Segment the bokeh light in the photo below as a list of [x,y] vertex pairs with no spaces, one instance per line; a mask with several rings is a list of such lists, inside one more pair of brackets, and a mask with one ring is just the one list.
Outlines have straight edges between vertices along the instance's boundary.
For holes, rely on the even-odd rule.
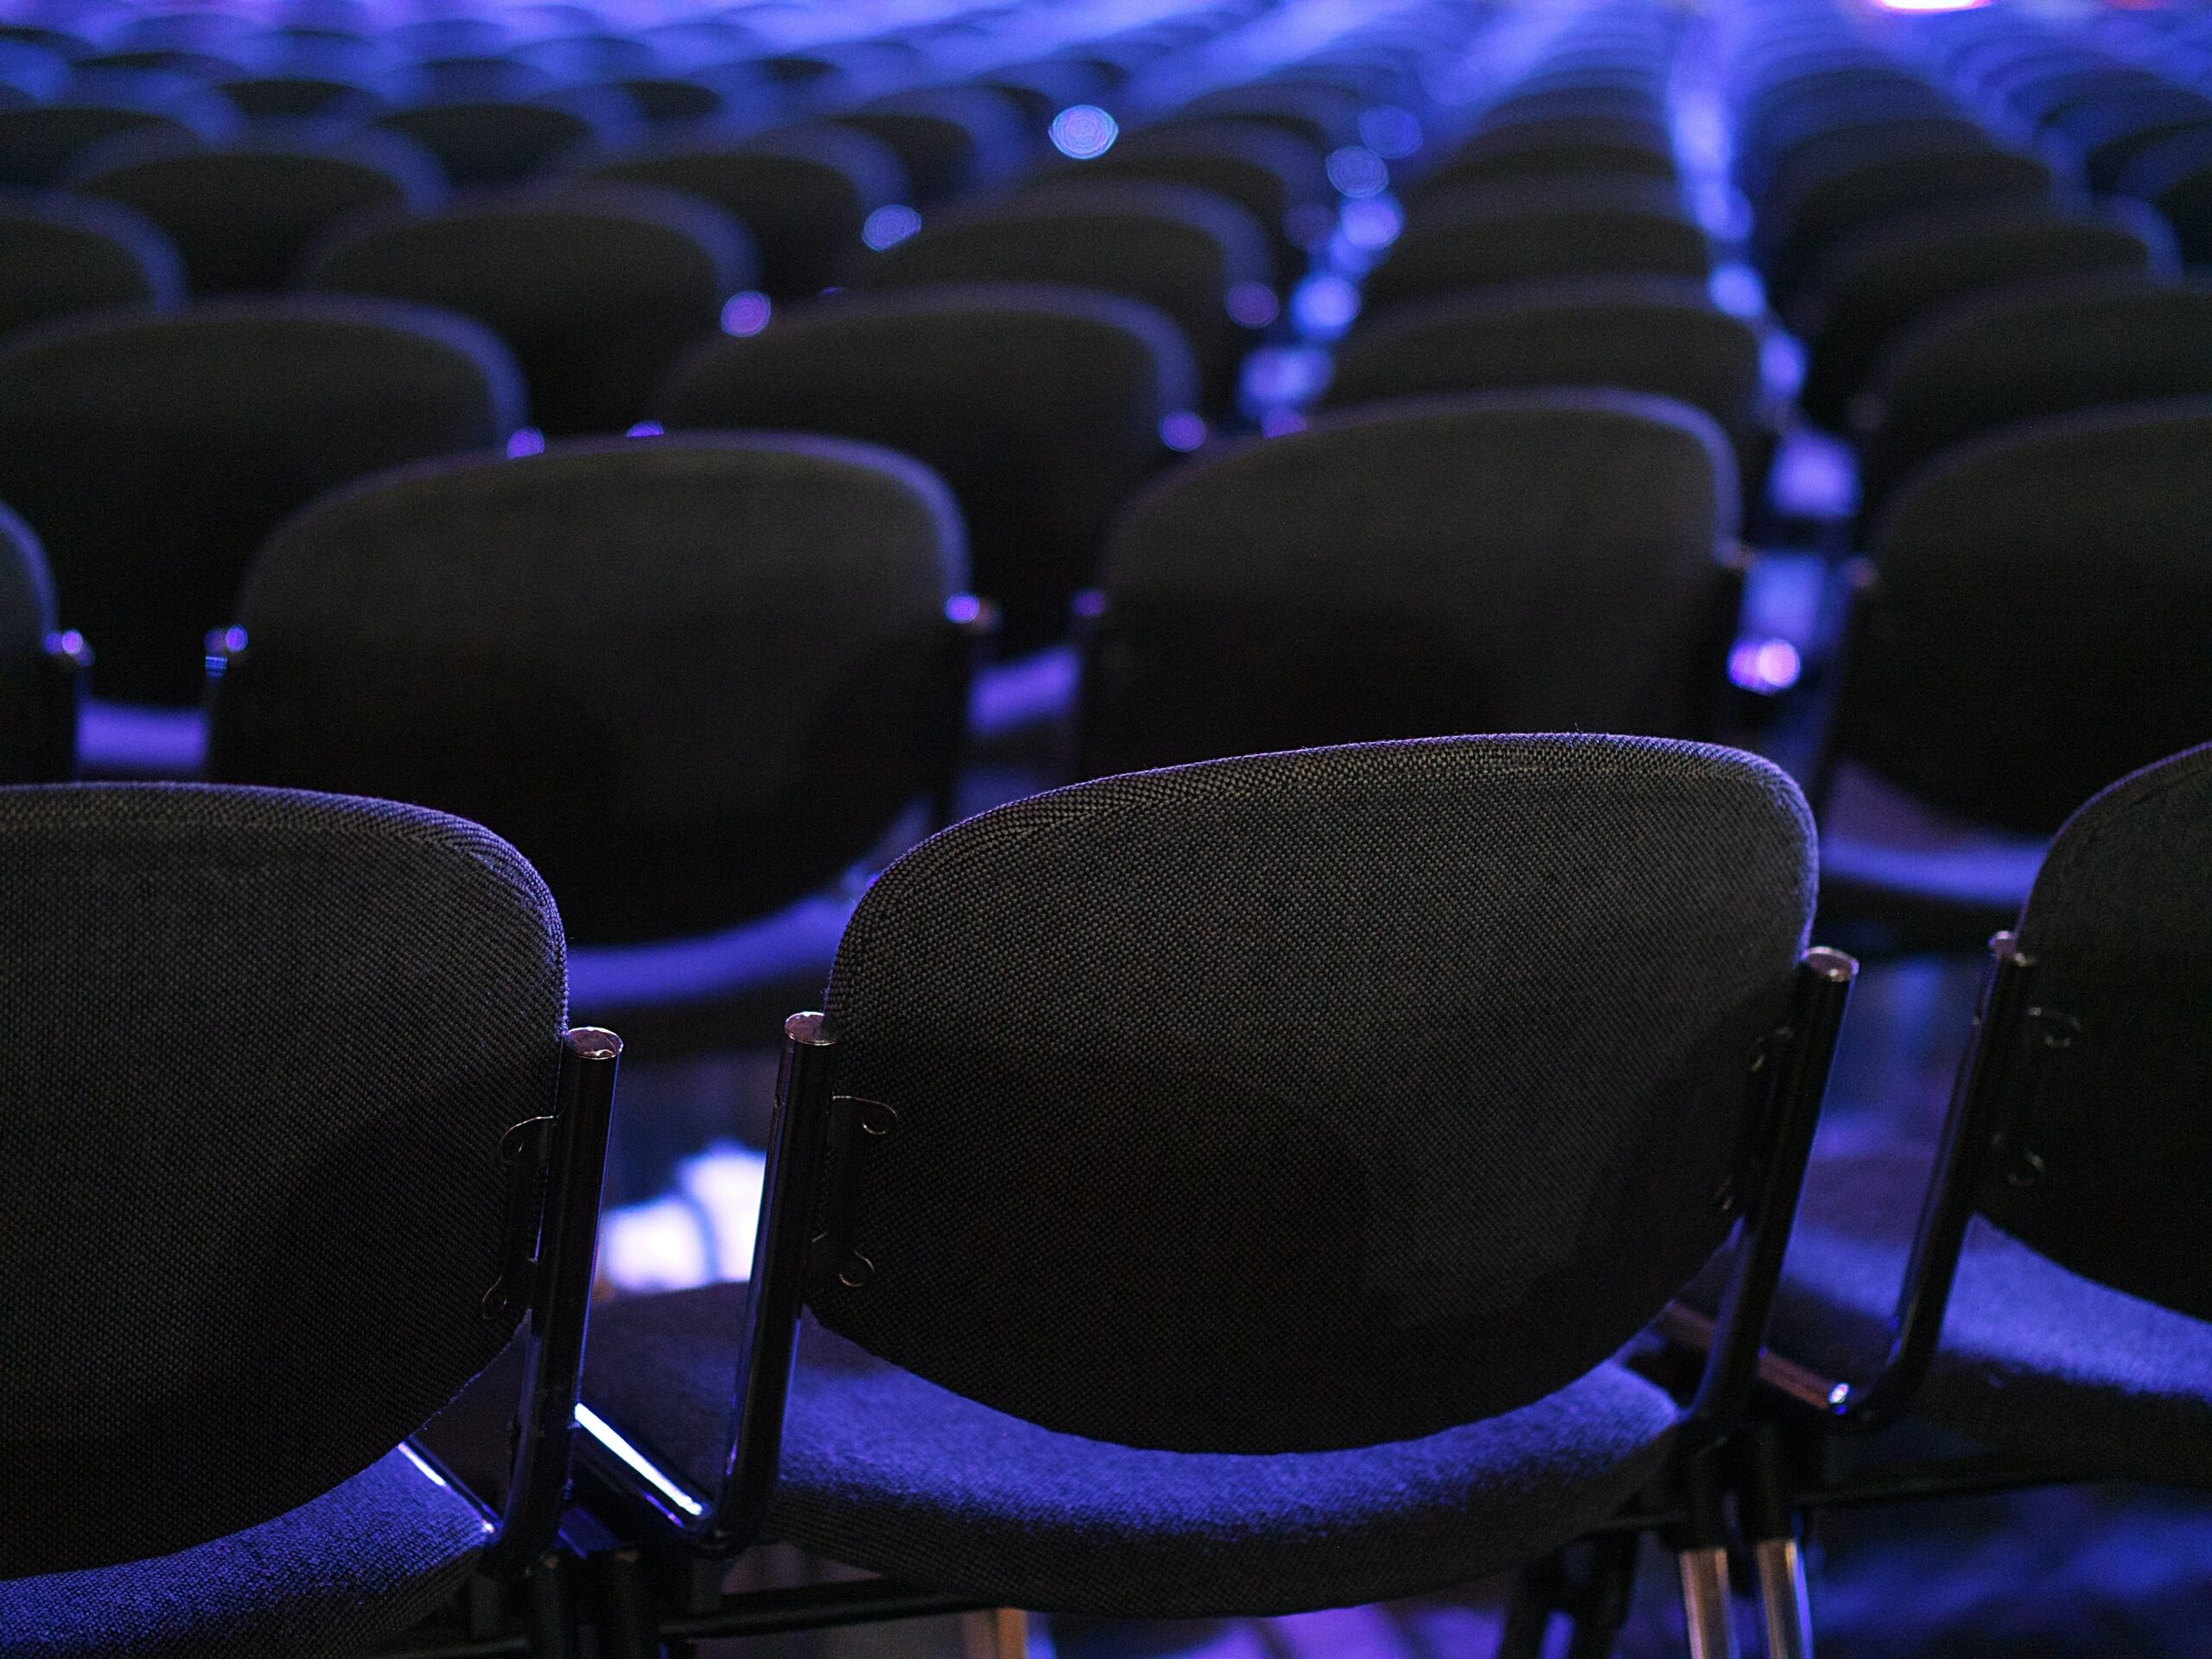
[[1118,124],[1109,112],[1092,105],[1077,105],[1061,110],[1050,124],[1049,137],[1052,145],[1063,155],[1076,160],[1090,160],[1103,155],[1111,148],[1118,135]]

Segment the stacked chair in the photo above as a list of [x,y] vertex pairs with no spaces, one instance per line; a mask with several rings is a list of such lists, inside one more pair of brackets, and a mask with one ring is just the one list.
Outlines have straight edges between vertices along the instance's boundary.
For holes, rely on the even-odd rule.
[[[1033,1617],[1226,1619],[1433,1594],[1510,1574],[1501,1659],[1611,1652],[1654,1540],[1678,1580],[1693,1659],[1733,1659],[1733,1583],[1756,1589],[1770,1656],[1811,1654],[1807,1517],[1894,1495],[1860,1450],[1939,1432],[1986,1443],[1916,1491],[2105,1477],[2199,1480],[2211,1300],[2195,1266],[2212,717],[2212,38],[2165,17],[1870,16],[1826,0],[1721,7],[1194,0],[1122,13],[1084,6],[751,7],[213,5],[40,0],[0,27],[0,972],[22,1032],[5,1068],[0,1335],[0,1653],[685,1655],[695,1641],[941,1613],[971,1615],[970,1649],[1015,1659]],[[772,1057],[760,1209],[715,1281],[639,1294],[597,1260],[617,1058]],[[1813,1152],[1857,960],[1834,947],[1990,963],[1933,1173],[1887,1140]],[[1855,501],[1815,519],[1780,503],[1808,453],[1855,482]],[[779,1545],[859,1570],[775,1586]]]

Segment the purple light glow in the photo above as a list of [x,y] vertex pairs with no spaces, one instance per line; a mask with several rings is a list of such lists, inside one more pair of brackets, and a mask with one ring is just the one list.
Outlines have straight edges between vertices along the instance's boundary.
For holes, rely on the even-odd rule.
[[1364,252],[1378,252],[1394,244],[1403,229],[1403,211],[1391,196],[1382,195],[1346,203],[1339,226],[1346,244]]
[[1377,105],[1362,112],[1358,121],[1359,135],[1366,146],[1385,160],[1402,160],[1418,151],[1425,138],[1418,119],[1408,111],[1392,105]]
[[864,222],[861,233],[862,240],[872,251],[883,251],[897,245],[912,237],[922,227],[921,215],[910,206],[895,204],[879,208],[871,213]]
[[768,326],[772,313],[771,301],[766,294],[753,289],[733,294],[721,311],[720,324],[722,332],[735,337],[750,337],[759,334]]
[[625,435],[632,438],[640,438],[664,435],[664,429],[661,423],[651,421],[637,423],[626,429]]
[[543,433],[531,426],[518,429],[511,435],[505,450],[509,459],[517,459],[540,454],[544,450],[545,442]]
[[1233,285],[1225,296],[1226,308],[1231,318],[1242,326],[1251,328],[1263,328],[1274,321],[1280,314],[1280,303],[1274,291],[1265,283],[1255,281],[1244,281]]
[[1388,188],[1389,181],[1389,168],[1379,154],[1363,146],[1344,146],[1330,154],[1325,166],[1332,184],[1342,194],[1355,200],[1376,196]]
[[1781,639],[1740,639],[1731,651],[1727,671],[1732,683],[1743,689],[1764,695],[1774,695],[1796,684],[1802,671],[1800,655],[1795,645]]
[[1261,419],[1261,429],[1263,436],[1271,437],[1290,435],[1306,429],[1308,423],[1305,416],[1294,409],[1277,408],[1267,410]]
[[1204,418],[1193,411],[1181,410],[1169,413],[1160,422],[1159,431],[1161,441],[1166,448],[1180,453],[1187,453],[1197,449],[1205,442],[1207,435],[1207,427]]
[[1109,112],[1092,105],[1077,105],[1061,110],[1050,124],[1048,137],[1060,154],[1077,161],[1094,159],[1108,152],[1118,136],[1118,124]]
[[1291,298],[1292,315],[1301,333],[1312,339],[1328,340],[1340,336],[1359,313],[1361,302],[1357,286],[1341,276],[1322,272],[1301,282]]

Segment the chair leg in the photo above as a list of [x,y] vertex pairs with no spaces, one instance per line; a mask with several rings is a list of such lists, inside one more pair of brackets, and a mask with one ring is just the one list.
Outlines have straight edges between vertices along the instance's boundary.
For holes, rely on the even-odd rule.
[[569,1559],[557,1552],[546,1556],[525,1576],[521,1587],[521,1602],[528,1651],[533,1659],[576,1659],[580,1653],[575,1622],[572,1573]]
[[1773,1426],[1761,1424],[1744,1438],[1738,1505],[1742,1530],[1752,1550],[1764,1631],[1764,1659],[1813,1659],[1813,1640],[1809,1605],[1796,1510],[1790,1498],[1784,1444]]
[[1730,1604],[1728,1551],[1721,1505],[1722,1490],[1719,1465],[1719,1448],[1709,1447],[1684,1459],[1678,1471],[1685,1517],[1679,1535],[1670,1541],[1675,1552],[1691,1659],[1738,1659]]
[[1028,1616],[1019,1609],[1000,1608],[965,1614],[963,1620],[963,1649],[964,1659],[1028,1659]]
[[1554,1605],[1559,1569],[1556,1557],[1522,1571],[1516,1579],[1494,1659],[1540,1659]]
[[1579,1587],[1571,1609],[1573,1632],[1567,1659],[1609,1659],[1619,1632],[1626,1624],[1633,1598],[1637,1560],[1642,1541],[1640,1533],[1624,1532],[1599,1538],[1592,1542],[1587,1581]]

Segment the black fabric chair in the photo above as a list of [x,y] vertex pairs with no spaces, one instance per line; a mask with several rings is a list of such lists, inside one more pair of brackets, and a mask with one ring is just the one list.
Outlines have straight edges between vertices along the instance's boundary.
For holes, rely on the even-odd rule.
[[520,376],[498,340],[467,320],[390,302],[293,299],[210,302],[170,318],[108,314],[48,324],[11,336],[0,351],[0,493],[36,530],[55,569],[63,613],[97,645],[92,690],[109,699],[176,704],[195,702],[200,691],[204,632],[228,622],[238,582],[256,543],[283,518],[327,488],[407,459],[503,444],[524,416]]
[[738,142],[686,137],[590,159],[582,164],[581,176],[588,180],[645,185],[690,193],[717,205],[743,225],[758,242],[760,286],[777,302],[811,297],[839,281],[866,252],[861,235],[870,216],[880,209],[902,204],[910,193],[905,169],[890,147],[865,132],[826,123],[772,130]]
[[1915,468],[1959,443],[2011,423],[2107,405],[2183,396],[2212,396],[2212,284],[2172,284],[2145,274],[2121,272],[2012,286],[1938,308],[1891,343],[1850,411],[1859,452],[1860,524],[1871,527],[1892,493]]
[[56,781],[68,778],[73,770],[82,670],[90,654],[80,636],[64,635],[57,627],[51,580],[41,547],[30,528],[4,506],[0,506],[0,785]]
[[2137,206],[2115,202],[2094,212],[2070,213],[2044,206],[1998,204],[1945,208],[1887,219],[1846,240],[1834,251],[1787,315],[1808,344],[1807,367],[1798,398],[1806,415],[1823,426],[1840,430],[1847,424],[1850,404],[1888,346],[1904,329],[1948,301],[2038,279],[2101,271],[2174,274],[2177,264],[2171,232]]
[[1478,731],[1615,730],[1696,734],[1711,721],[1736,612],[1734,469],[1725,437],[1705,415],[1672,401],[1623,392],[1554,391],[1403,400],[1351,410],[1288,436],[1255,442],[1177,469],[1131,505],[1116,525],[1102,575],[1103,611],[1088,641],[1081,717],[1081,763],[1090,774],[1307,744]]
[[452,184],[461,186],[514,183],[548,169],[560,153],[586,143],[611,148],[636,141],[644,136],[644,122],[627,99],[602,89],[562,89],[528,100],[474,98],[427,103],[378,117],[373,126],[414,140],[436,156]]
[[529,193],[458,199],[438,212],[413,215],[390,210],[365,215],[340,226],[306,256],[302,286],[329,292],[384,296],[473,316],[503,337],[523,365],[536,423],[549,434],[620,432],[646,417],[656,386],[684,346],[716,329],[727,300],[755,279],[752,246],[743,230],[710,204],[683,194],[639,185],[568,183]]
[[156,309],[171,309],[183,296],[183,273],[175,251],[157,229],[137,213],[101,202],[85,201],[60,194],[21,194],[0,190],[0,335],[34,322],[105,307],[131,305]]
[[377,87],[328,74],[286,73],[251,75],[219,81],[214,88],[247,116],[250,124],[312,121],[336,127],[370,121],[388,111],[393,100]]
[[1304,142],[1274,126],[1243,120],[1175,120],[1122,133],[1106,153],[1087,160],[1071,161],[1037,176],[1032,188],[1110,180],[1151,181],[1202,189],[1234,201],[1269,232],[1278,285],[1287,289],[1306,268],[1308,245],[1322,238],[1335,219],[1333,192],[1319,155]]
[[914,203],[927,206],[972,191],[1002,186],[1020,173],[1029,159],[1031,143],[1017,105],[1007,96],[980,86],[922,88],[885,95],[831,118],[836,124],[858,129],[887,144],[899,156],[911,184]]
[[1421,198],[1408,213],[1405,232],[1366,282],[1366,301],[1371,309],[1495,284],[1603,275],[1648,275],[1705,281],[1712,259],[1703,232],[1683,209],[1671,185],[1642,179],[1588,179],[1569,182],[1465,187]]
[[2052,116],[2044,129],[2060,137],[2081,154],[2082,172],[2094,188],[2112,190],[2138,156],[2164,138],[2188,131],[2212,137],[2212,100],[2178,86],[2153,85],[2115,89],[2071,102]]
[[2174,229],[2183,260],[2191,265],[2212,264],[2212,133],[2193,130],[2174,136],[2141,151],[2120,179],[2121,192],[2151,204]]
[[966,575],[957,515],[942,486],[916,463],[872,448],[816,437],[699,435],[555,445],[538,457],[428,462],[327,497],[283,526],[257,556],[234,613],[246,642],[213,688],[208,770],[213,778],[372,793],[464,813],[516,838],[556,893],[573,941],[572,1004],[594,1019],[620,1014],[646,1052],[705,1032],[721,1046],[774,1039],[778,1013],[746,1029],[744,997],[820,982],[842,909],[817,954],[779,965],[737,929],[834,883],[948,770],[960,733],[966,683],[946,605]]
[[1710,1422],[1724,1384],[1688,1413],[1610,1358],[1728,1235],[1738,1201],[1753,1215],[1734,1262],[1736,1337],[1755,1335],[1851,964],[1827,951],[1806,958],[1776,1151],[1758,1180],[1740,1184],[1753,1052],[1789,1015],[1811,899],[1811,829],[1792,784],[1738,752],[1630,738],[1452,739],[1257,756],[1084,784],[998,809],[936,836],[878,878],[845,932],[824,1014],[794,1015],[752,1282],[613,1302],[596,1314],[587,1385],[597,1471],[690,1526],[664,1539],[720,1553],[778,1538],[924,1586],[1013,1606],[1130,1616],[1263,1613],[1363,1602],[1446,1586],[1527,1560],[1608,1516]]
[[1407,395],[1558,386],[1603,386],[1675,398],[1710,415],[1732,440],[1747,486],[1762,475],[1773,438],[1762,416],[1761,343],[1756,328],[1713,306],[1702,284],[1662,276],[1582,278],[1498,286],[1393,308],[1370,325],[1355,328],[1338,348],[1324,406],[1340,406]]
[[[2212,670],[2201,646],[2212,627],[2212,577],[2201,554],[2212,531],[2212,472],[2200,464],[2212,434],[2212,401],[2202,397],[2105,409],[2009,427],[1948,450],[1898,491],[1870,542],[1872,585],[1862,594],[1844,653],[1829,763],[1859,767],[1952,820],[2013,837],[2047,837],[2078,803],[2132,769],[2212,734]],[[1823,913],[1840,934],[1872,944],[1884,938],[1971,950],[2015,913],[2037,853],[1960,840],[1952,850],[1922,850],[1823,813]]]
[[390,133],[370,131],[340,143],[268,141],[220,150],[162,141],[105,151],[97,164],[68,178],[69,190],[133,208],[163,231],[181,256],[191,290],[198,296],[286,288],[308,248],[349,213],[379,208],[427,209],[444,194],[444,180],[429,154]]
[[[105,102],[87,96],[67,102],[0,109],[0,187],[35,190],[53,188],[86,153],[102,142],[125,132],[162,134],[178,143],[215,142],[234,136],[239,118],[233,109],[209,94],[217,109],[177,101],[133,103],[118,92]],[[227,124],[219,118],[226,110],[231,117]]]
[[1263,229],[1232,201],[1187,187],[1146,181],[1075,184],[931,216],[913,236],[858,264],[850,280],[859,289],[885,289],[972,282],[1007,282],[1087,287],[1128,296],[1154,306],[1180,326],[1198,361],[1202,397],[1208,410],[1226,410],[1234,401],[1239,363],[1255,336],[1228,308],[1239,284],[1267,285],[1273,264]]
[[1119,296],[1078,289],[976,283],[874,296],[842,296],[778,317],[761,334],[703,342],[680,364],[657,409],[668,428],[731,427],[814,431],[877,442],[921,459],[950,484],[966,519],[977,590],[1002,607],[1005,648],[1017,652],[1052,641],[1066,632],[1073,595],[1091,582],[1112,516],[1167,456],[1160,435],[1164,417],[1192,405],[1196,373],[1181,333],[1156,310]]
[[1838,1380],[1830,1427],[1846,1432],[1878,1429],[1905,1415],[1973,1438],[2027,1478],[2126,1478],[2196,1486],[2212,1479],[2212,1308],[2200,1245],[2205,1223],[2202,1172],[2212,1154],[2200,1105],[2212,1075],[2202,1014],[2212,989],[2212,953],[2200,882],[2212,859],[2212,748],[2198,747],[2139,770],[2101,791],[2069,818],[2050,846],[2015,924],[1995,936],[1971,1049],[1939,1134],[1894,1132],[1815,1160],[1776,1315],[1775,1351]]
[[[137,785],[0,790],[0,984],[13,1011],[4,1090],[11,1144],[2,1172],[10,1351],[0,1415],[0,1478],[14,1496],[0,1550],[0,1623],[11,1653],[283,1656],[362,1651],[432,1615],[479,1571],[517,1580],[552,1545],[566,1484],[617,1043],[608,1032],[564,1029],[562,927],[544,887],[514,850],[472,823],[395,804],[296,793]],[[432,1465],[406,1440],[518,1334],[524,1380],[506,1505],[497,1514]]]
[[1484,124],[1419,180],[1410,194],[1418,196],[1459,188],[1590,176],[1639,177],[1670,183],[1677,177],[1672,141],[1665,127],[1657,121],[1628,117],[1560,114]]

